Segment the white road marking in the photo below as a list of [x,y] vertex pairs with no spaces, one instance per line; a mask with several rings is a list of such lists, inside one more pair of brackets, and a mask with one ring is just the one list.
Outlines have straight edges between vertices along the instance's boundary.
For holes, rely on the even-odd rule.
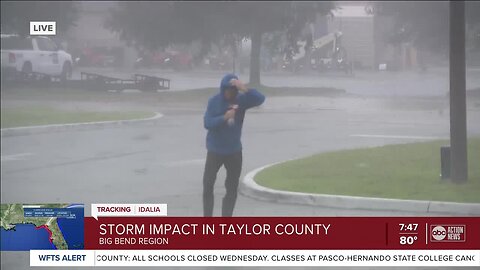
[[374,138],[378,138],[397,139],[404,139],[423,140],[428,140],[445,139],[449,139],[445,137],[421,136],[413,136],[393,135],[384,135],[364,134],[354,134],[349,136],[353,137],[357,137]]
[[32,132],[36,131],[36,132],[48,130],[71,130],[76,127],[96,126],[98,127],[104,125],[111,125],[122,124],[140,122],[156,120],[164,116],[163,114],[156,112],[155,113],[154,117],[136,119],[124,120],[103,121],[95,122],[70,123],[64,124],[38,125],[40,126],[27,126],[10,128],[6,128],[0,129],[2,137],[8,135],[15,134],[13,135],[26,134],[35,134]]
[[34,154],[32,153],[21,153],[19,154],[9,155],[1,156],[1,162],[7,161],[11,161],[26,160],[28,156],[32,156]]

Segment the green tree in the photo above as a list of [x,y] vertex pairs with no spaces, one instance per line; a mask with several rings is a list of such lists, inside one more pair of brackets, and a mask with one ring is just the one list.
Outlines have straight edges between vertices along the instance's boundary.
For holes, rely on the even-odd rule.
[[[446,54],[448,53],[449,43],[449,1],[383,1],[379,2],[375,2],[375,7],[376,13],[381,15],[392,16],[394,20],[394,28],[390,38],[391,43],[397,43],[411,41],[417,48],[426,49]],[[480,3],[477,1],[466,1],[465,6],[465,19],[467,24],[474,25],[480,23]]]
[[113,10],[110,18],[107,22],[107,26],[114,31],[118,32],[123,39],[152,49],[164,47],[172,44],[189,43],[199,39],[205,46],[203,52],[208,51],[209,45],[222,39],[231,39],[233,45],[237,39],[250,38],[252,42],[250,61],[250,84],[260,84],[260,52],[263,33],[277,31],[285,31],[288,35],[290,41],[294,42],[296,37],[307,22],[314,20],[317,13],[327,13],[334,7],[332,2],[252,2],[196,2],[120,2],[117,9]]
[[70,27],[75,25],[75,22],[78,17],[78,8],[75,2],[65,1],[1,1],[1,32],[11,34],[28,35],[30,30],[29,21],[56,21],[57,29],[57,35],[62,35],[66,33]]
[[449,9],[448,2],[426,1],[414,1],[410,2],[404,1],[396,1],[388,2],[375,2],[377,15],[378,14],[394,17],[394,28],[388,40],[393,43],[412,42],[418,48],[427,48],[433,51],[446,53],[448,49],[448,42],[449,34],[448,29],[449,25],[448,16]]

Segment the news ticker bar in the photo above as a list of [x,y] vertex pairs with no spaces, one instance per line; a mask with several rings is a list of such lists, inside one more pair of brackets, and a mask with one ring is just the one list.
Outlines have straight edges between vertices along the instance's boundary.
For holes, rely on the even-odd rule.
[[62,251],[32,250],[30,254],[30,266],[59,266],[78,267],[85,266],[112,267],[127,266],[138,267],[165,266],[172,267],[179,266],[184,267],[193,266],[197,267],[202,266],[210,267],[219,266],[225,267],[230,266],[246,267],[250,266],[263,267],[277,267],[288,266],[292,267],[311,266],[366,266],[371,267],[380,266],[387,267],[391,266],[420,267],[426,266],[441,267],[465,267],[480,266],[480,250],[167,250],[163,251],[157,250],[66,250]]
[[215,217],[211,218],[195,217],[107,217],[95,219],[88,216],[85,220],[85,250],[182,250],[186,249],[209,250],[227,250],[236,249],[245,250],[258,249],[267,250],[271,249],[300,250],[337,250],[348,249],[352,250],[371,249],[394,250],[392,249],[419,250],[480,250],[480,217],[474,217],[237,217],[227,218]]

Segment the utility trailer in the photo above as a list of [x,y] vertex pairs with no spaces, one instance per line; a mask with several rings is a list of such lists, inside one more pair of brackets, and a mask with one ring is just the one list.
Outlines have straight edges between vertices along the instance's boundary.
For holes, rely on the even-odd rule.
[[37,72],[10,71],[6,74],[2,74],[2,85],[11,86],[28,86],[45,87],[49,87],[53,84],[57,85],[62,82],[62,78],[59,76],[55,76]]
[[168,79],[158,77],[154,76],[138,74],[134,74],[134,79],[139,90],[146,91],[166,90],[170,89],[170,80]]
[[73,82],[82,85],[86,88],[96,90],[114,90],[137,89],[143,91],[149,91],[166,90],[170,88],[170,81],[171,80],[154,76],[139,74],[134,74],[132,79],[123,79],[106,76],[94,73],[81,72],[81,77],[80,81]]
[[131,79],[124,79],[107,76],[95,73],[81,72],[80,80],[62,80],[61,76],[56,76],[35,72],[17,72],[9,76],[8,80],[4,80],[4,83],[14,85],[23,85],[47,87],[65,87],[78,88],[99,91],[115,90],[119,91],[127,89],[135,89],[143,91],[149,91],[154,92],[158,90],[166,90],[170,89],[170,81],[171,80],[150,75],[134,74]]
[[99,90],[103,91],[112,90],[116,90],[135,89],[136,84],[134,80],[126,79],[122,79],[106,76],[99,74],[93,73],[81,72],[81,76],[80,80],[72,80],[71,82],[73,87],[78,87],[85,88],[91,90]]

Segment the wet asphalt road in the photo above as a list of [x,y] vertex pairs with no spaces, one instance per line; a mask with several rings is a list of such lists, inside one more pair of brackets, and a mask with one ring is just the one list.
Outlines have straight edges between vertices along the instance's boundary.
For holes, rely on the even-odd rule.
[[[86,203],[86,215],[90,214],[89,207],[90,203],[168,203],[169,216],[198,216],[202,215],[201,184],[205,154],[205,131],[202,124],[203,105],[177,109],[171,104],[160,110],[165,116],[157,122],[139,126],[107,128],[97,130],[43,134],[2,138],[1,203],[68,202]],[[405,92],[406,101],[399,102],[394,89],[390,95],[378,95],[379,89],[360,96],[328,97],[272,97],[260,108],[252,109],[247,115],[243,133],[244,155],[244,166],[242,176],[253,169],[266,164],[321,152],[427,140],[449,137],[448,99],[443,98],[445,93],[437,88],[427,90],[431,99],[410,94],[414,90]],[[415,213],[357,210],[346,210],[265,202],[239,196],[235,213],[239,216],[395,216],[420,215]],[[2,252],[2,269],[28,269],[28,253],[8,253]],[[480,110],[471,106],[468,113],[468,132],[470,136],[480,136]],[[221,199],[224,193],[223,183],[224,175],[223,171],[219,174],[215,191],[215,214],[219,214]],[[363,87],[358,79],[356,84],[367,89],[372,82],[366,79]],[[274,83],[280,81],[266,77],[264,81]],[[349,93],[359,94],[354,88],[346,88]],[[306,85],[310,82],[296,78],[298,83]]]

